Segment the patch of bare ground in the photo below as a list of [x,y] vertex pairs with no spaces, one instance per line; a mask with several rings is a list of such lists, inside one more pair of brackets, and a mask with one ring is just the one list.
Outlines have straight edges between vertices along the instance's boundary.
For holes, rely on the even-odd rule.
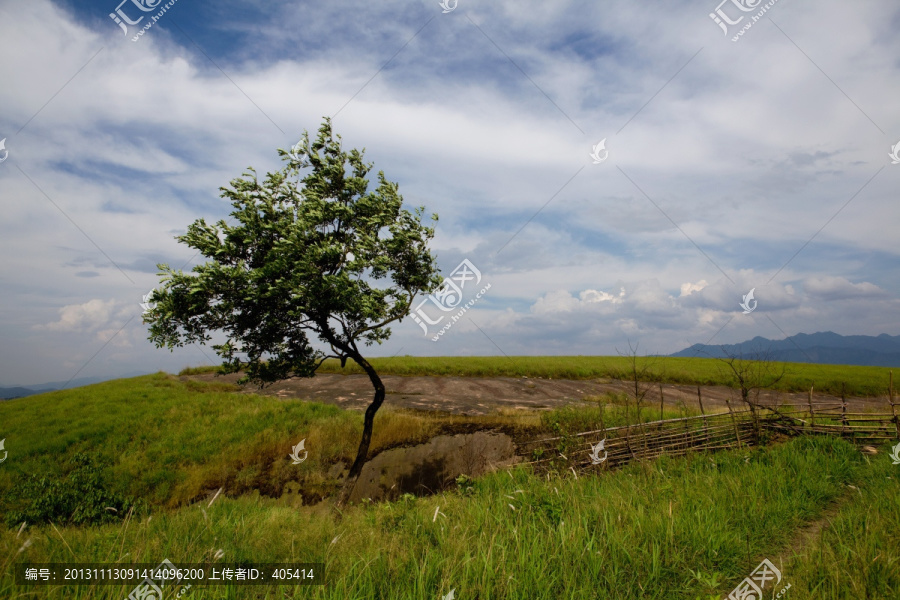
[[[577,380],[501,377],[453,377],[384,375],[382,379],[387,389],[386,405],[399,408],[458,415],[485,415],[507,410],[549,410],[608,393],[628,393],[633,383],[627,381],[598,379]],[[309,400],[336,405],[346,409],[363,411],[371,401],[373,392],[368,376],[358,374],[344,375],[322,373],[310,378],[292,378],[278,382],[261,390],[254,385],[242,385],[242,392],[270,395],[283,399]],[[671,407],[684,406],[699,411],[698,386],[688,385],[662,384],[663,405]],[[726,399],[739,400],[736,390],[725,386],[700,386],[704,409],[711,412],[727,410]],[[758,397],[761,404],[806,406],[807,393],[791,393],[763,390]],[[874,398],[847,398],[848,410],[870,410],[884,407],[887,400]],[[212,374],[180,376],[182,380],[235,383],[240,374],[220,376]],[[645,406],[659,406],[660,386],[653,384],[646,397]],[[816,393],[812,398],[817,402],[840,402],[840,398]]]

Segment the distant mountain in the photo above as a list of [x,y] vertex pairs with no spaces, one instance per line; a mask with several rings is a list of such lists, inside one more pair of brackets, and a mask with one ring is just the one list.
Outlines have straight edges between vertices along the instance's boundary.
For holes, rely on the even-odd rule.
[[61,389],[68,389],[115,379],[138,376],[146,374],[142,372],[130,372],[130,373],[114,377],[89,377],[74,379],[70,381],[57,381],[31,385],[18,385],[6,387],[0,387],[0,400],[14,399]]
[[736,344],[714,345],[697,344],[670,355],[674,357],[707,357],[720,358],[730,356],[742,356],[749,358],[767,352],[771,360],[789,362],[894,367],[900,367],[900,336],[892,336],[885,334],[874,336],[857,335],[843,336],[830,331],[811,334],[802,333],[780,340],[772,340],[758,336],[750,340]]
[[0,389],[0,400],[12,399],[32,395],[42,392],[23,387],[5,387]]

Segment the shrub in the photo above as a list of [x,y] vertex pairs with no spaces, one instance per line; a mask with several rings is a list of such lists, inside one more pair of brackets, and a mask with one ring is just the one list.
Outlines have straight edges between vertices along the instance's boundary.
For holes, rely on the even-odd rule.
[[103,479],[103,466],[97,458],[85,453],[77,453],[69,460],[73,467],[63,479],[52,479],[31,474],[17,493],[22,504],[26,504],[25,509],[10,511],[6,518],[7,526],[12,527],[24,521],[30,524],[45,524],[51,522],[70,525],[90,525],[114,522],[124,517],[132,508],[139,514],[149,512],[148,506],[145,501],[116,494],[105,487]]

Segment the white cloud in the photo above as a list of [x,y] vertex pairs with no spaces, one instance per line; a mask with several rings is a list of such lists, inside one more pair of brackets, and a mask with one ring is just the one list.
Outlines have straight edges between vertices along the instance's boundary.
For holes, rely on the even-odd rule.
[[[273,149],[293,145],[303,129],[317,130],[322,115],[332,115],[347,147],[367,147],[366,158],[399,183],[407,202],[441,214],[433,246],[446,270],[469,256],[494,286],[471,315],[509,353],[609,353],[634,336],[646,336],[643,350],[670,352],[717,334],[731,342],[758,335],[781,336],[763,314],[789,333],[841,327],[843,333],[897,333],[900,281],[892,272],[900,251],[883,227],[897,221],[896,174],[886,157],[900,127],[894,104],[900,95],[899,38],[891,33],[900,9],[885,0],[854,4],[825,0],[814,10],[781,2],[769,13],[802,52],[765,18],[735,45],[707,18],[711,8],[683,1],[654,7],[643,4],[473,0],[447,16],[436,5],[411,6],[400,2],[342,4],[252,3],[257,9],[235,18],[228,8],[197,23],[199,43],[228,77],[166,22],[178,18],[177,7],[136,44],[126,40],[105,13],[38,0],[4,5],[0,29],[5,45],[21,53],[2,64],[0,139],[6,137],[11,159],[0,165],[0,251],[9,258],[2,271],[5,299],[0,324],[22,352],[0,355],[0,383],[26,372],[35,380],[65,379],[68,361],[87,360],[134,314],[141,295],[156,285],[155,262],[184,266],[194,253],[171,238],[195,219],[225,219],[230,208],[217,191],[251,164],[262,174],[281,165]],[[150,345],[138,318],[109,343],[121,352],[99,354],[89,368],[109,370],[196,360],[200,352],[170,355]],[[434,345],[404,322],[381,352],[496,354],[497,350],[476,327],[460,326]],[[611,158],[601,165],[590,164],[590,146],[605,137]],[[743,316],[737,303],[754,287],[758,311]],[[827,33],[841,28],[841,45]]]
[[536,302],[531,308],[532,312],[537,314],[563,312],[570,312],[581,305],[578,299],[574,298],[570,293],[564,290],[553,291],[540,298]]
[[602,291],[592,290],[586,290],[580,293],[579,297],[582,301],[587,303],[604,302],[611,302],[614,304],[620,303],[624,301],[625,292],[625,288],[621,287],[618,295],[614,296],[613,294]]
[[701,280],[695,284],[689,282],[681,284],[680,289],[680,293],[679,297],[687,296],[695,292],[703,290],[708,284],[705,280]]
[[113,299],[105,301],[98,299],[93,299],[81,304],[67,305],[58,310],[60,317],[58,321],[36,326],[37,329],[50,331],[73,332],[91,331],[109,323],[116,313],[117,302]]
[[843,277],[827,276],[807,278],[803,282],[803,289],[812,296],[828,300],[841,300],[855,298],[882,298],[887,295],[884,290],[873,284],[868,282],[853,283]]

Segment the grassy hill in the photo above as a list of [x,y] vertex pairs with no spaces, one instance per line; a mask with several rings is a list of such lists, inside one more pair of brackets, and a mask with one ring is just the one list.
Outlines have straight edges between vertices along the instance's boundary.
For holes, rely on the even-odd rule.
[[[776,564],[791,587],[783,598],[898,598],[900,594],[900,470],[883,452],[868,457],[841,439],[797,439],[764,448],[659,460],[585,477],[566,472],[538,476],[523,468],[492,474],[435,496],[349,507],[340,519],[327,505],[291,507],[276,498],[287,481],[302,481],[304,498],[311,501],[333,492],[332,465],[353,458],[361,429],[361,415],[331,406],[239,393],[226,384],[201,384],[160,373],[0,403],[0,431],[10,455],[0,468],[0,598],[126,598],[135,585],[44,587],[14,585],[13,566],[20,562],[193,563],[206,562],[325,562],[327,586],[194,586],[181,597],[201,599],[226,598],[406,599],[440,598],[454,588],[456,600],[472,598],[715,598],[726,595],[766,556]],[[376,419],[373,452],[465,427],[504,427],[537,432],[549,423],[533,415],[449,419],[385,410]],[[52,522],[20,528],[6,517],[21,511],[41,512],[24,489],[58,503],[120,503],[91,526]],[[303,437],[311,453],[303,464],[291,465],[287,453]],[[564,363],[548,358],[533,375],[559,377]],[[206,500],[219,486],[226,489],[209,507]],[[470,359],[496,369],[502,360]],[[90,456],[94,471],[71,458]]]

